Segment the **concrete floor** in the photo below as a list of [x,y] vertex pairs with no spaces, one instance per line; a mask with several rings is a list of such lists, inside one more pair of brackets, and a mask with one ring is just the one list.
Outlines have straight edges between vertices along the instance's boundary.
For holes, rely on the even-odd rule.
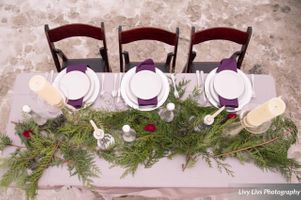
[[[135,0],[128,1],[124,0],[55,0],[51,1],[29,0],[22,1],[13,0],[5,2],[0,1],[0,78],[1,82],[0,89],[0,131],[4,133],[8,118],[12,93],[12,86],[17,75],[23,72],[34,71],[48,71],[55,68],[44,33],[44,24],[54,27],[69,23],[84,23],[97,25],[101,22],[105,22],[110,64],[114,71],[119,71],[119,63],[117,29],[118,25],[123,25],[125,29],[134,27],[149,26],[160,27],[172,31],[177,27],[181,28],[177,64],[177,72],[181,71],[187,60],[187,55],[191,26],[195,26],[197,30],[218,26],[226,26],[244,30],[249,26],[253,26],[253,33],[242,68],[244,72],[270,74],[276,79],[277,93],[283,97],[287,104],[287,110],[286,114],[292,118],[300,131],[301,125],[301,56],[301,0],[251,0],[217,0],[213,1],[195,0],[169,0],[165,1]],[[60,47],[71,57],[92,57],[97,55],[97,44],[91,39],[84,40],[73,39],[68,43],[60,42]],[[169,51],[168,47],[160,48],[157,43],[147,42],[142,45],[129,45],[128,50],[133,52],[133,59],[142,59],[149,57],[159,60],[164,60],[165,52]],[[228,56],[234,51],[236,46],[231,46],[222,42],[207,44],[196,50],[203,54],[199,59],[218,60]],[[64,196],[67,192],[63,189],[58,191],[41,192],[37,199],[71,199],[72,195]],[[0,199],[21,199],[22,193],[14,190],[0,196]],[[100,195],[86,191],[76,192],[79,196],[72,199],[83,197],[87,199],[96,199]],[[56,193],[51,197],[47,195]]]

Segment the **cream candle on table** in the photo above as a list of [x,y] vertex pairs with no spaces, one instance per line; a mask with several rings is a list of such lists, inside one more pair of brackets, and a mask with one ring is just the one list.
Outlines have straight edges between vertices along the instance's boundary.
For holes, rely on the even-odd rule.
[[29,88],[38,95],[49,104],[53,106],[59,107],[63,107],[64,103],[64,100],[57,89],[50,84],[43,76],[39,75],[36,75],[32,77],[29,82]]
[[284,101],[280,98],[282,97],[275,97],[277,98],[273,98],[261,105],[257,107],[248,113],[244,119],[243,119],[246,126],[251,127],[255,127],[259,126],[264,123],[274,118],[279,115],[283,114],[285,110],[286,106]]

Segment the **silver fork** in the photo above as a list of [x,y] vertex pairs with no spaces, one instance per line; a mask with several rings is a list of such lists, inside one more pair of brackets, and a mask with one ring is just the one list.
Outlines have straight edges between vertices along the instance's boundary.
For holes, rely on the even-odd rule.
[[115,98],[117,94],[116,87],[117,82],[116,84],[117,79],[117,75],[115,72],[114,77],[114,81],[113,86],[112,97]]
[[254,74],[251,74],[251,78],[252,90],[252,98],[255,98],[256,97],[255,88],[255,79]]
[[171,77],[174,89],[174,96],[177,98],[179,98],[179,94],[176,88],[175,79],[175,75],[173,74],[171,74]]

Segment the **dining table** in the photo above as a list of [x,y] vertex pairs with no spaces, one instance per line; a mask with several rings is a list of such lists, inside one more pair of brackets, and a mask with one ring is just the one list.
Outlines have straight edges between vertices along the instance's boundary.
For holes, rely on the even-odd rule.
[[[194,166],[183,171],[181,166],[185,161],[184,156],[178,155],[171,159],[165,158],[160,159],[156,164],[149,168],[140,165],[134,175],[128,175],[121,178],[124,169],[118,166],[112,167],[110,163],[96,156],[95,161],[101,172],[100,176],[93,179],[93,184],[96,188],[109,190],[118,193],[124,193],[135,190],[145,190],[157,188],[225,188],[234,187],[235,185],[252,184],[287,183],[287,180],[279,173],[260,169],[252,163],[246,163],[242,164],[239,160],[232,158],[227,158],[226,161],[231,167],[231,169],[234,173],[234,177],[230,176],[225,172],[219,172],[214,165],[211,167],[204,161],[200,159]],[[40,74],[46,76],[46,73],[38,72],[32,72],[30,73],[22,73],[18,75],[15,81],[13,89],[13,94],[11,102],[11,108],[6,133],[12,140],[14,144],[22,146],[21,140],[15,132],[15,122],[23,120],[22,109],[23,105],[30,105],[34,111],[43,111],[43,105],[38,103],[35,95],[30,89],[28,85],[30,78],[34,75]],[[82,183],[77,176],[70,176],[66,165],[48,167],[39,181],[39,188],[52,188],[68,185],[81,187]],[[253,108],[276,96],[276,92],[275,81],[271,75],[261,74],[256,74],[254,77],[254,90],[256,94],[245,107],[249,109]],[[104,86],[105,94],[97,97],[92,108],[109,110],[120,109],[129,109],[122,99],[117,105],[111,94],[113,87],[113,81],[115,73],[97,73],[101,85],[101,77],[105,77],[104,82]],[[197,82],[196,74],[191,73],[176,73],[176,82],[183,80],[188,81],[183,99],[188,97],[192,92]],[[197,99],[202,106],[210,106],[210,103],[201,97]],[[15,147],[8,147],[3,152],[3,156],[8,155],[14,151]],[[249,78],[252,76],[247,74]]]

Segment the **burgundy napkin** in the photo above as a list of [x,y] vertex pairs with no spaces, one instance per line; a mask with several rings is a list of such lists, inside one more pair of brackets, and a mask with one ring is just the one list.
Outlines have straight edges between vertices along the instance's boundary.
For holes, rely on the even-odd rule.
[[[221,61],[220,65],[217,70],[217,74],[218,73],[224,70],[231,70],[237,72],[237,64],[235,59],[231,58],[226,58]],[[219,98],[220,105],[223,106],[235,108],[239,107],[238,106],[238,99],[227,99],[220,96],[218,96]]]
[[[136,68],[136,73],[137,73],[143,70],[147,70],[155,72],[155,67],[154,63],[152,59],[148,59],[139,64]],[[138,105],[141,106],[149,106],[156,105],[158,104],[158,100],[157,97],[153,97],[155,98],[147,99],[142,99],[138,98]]]
[[[67,70],[66,68],[67,73],[73,71],[80,71],[84,73],[85,73],[87,69],[87,65],[81,64],[77,64],[79,65],[71,65],[67,66]],[[76,108],[81,108],[83,104],[83,101],[84,97],[74,100],[69,100],[68,98],[67,103],[68,104]]]

